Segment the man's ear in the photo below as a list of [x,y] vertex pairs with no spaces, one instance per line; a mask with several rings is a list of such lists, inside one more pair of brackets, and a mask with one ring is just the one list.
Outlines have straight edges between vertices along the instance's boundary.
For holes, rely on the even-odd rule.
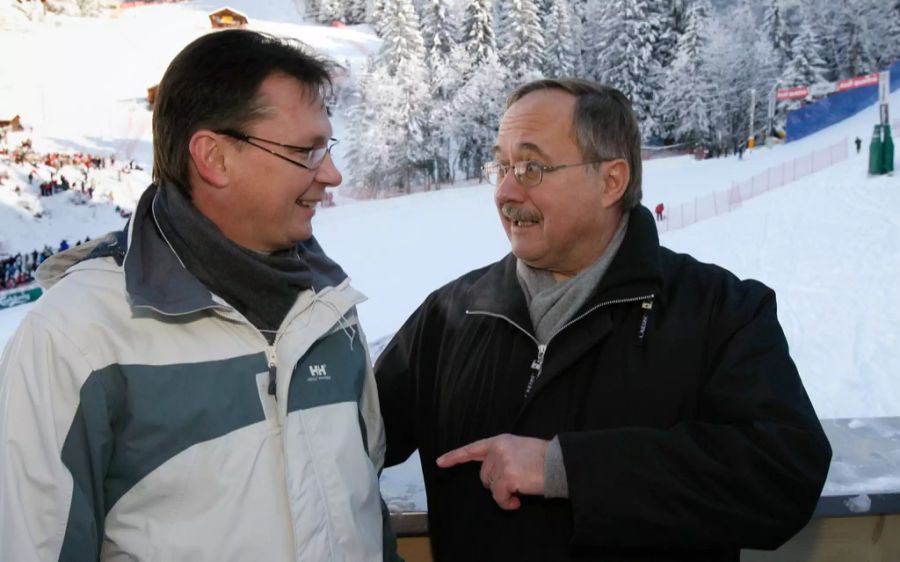
[[609,208],[617,205],[624,194],[630,181],[630,169],[628,163],[622,159],[617,159],[606,163],[603,166],[604,189],[602,197],[602,202],[603,206]]
[[207,183],[215,187],[223,187],[228,183],[229,177],[227,169],[225,149],[227,148],[223,143],[227,142],[222,136],[205,129],[194,132],[189,142],[189,150],[194,167],[199,176]]

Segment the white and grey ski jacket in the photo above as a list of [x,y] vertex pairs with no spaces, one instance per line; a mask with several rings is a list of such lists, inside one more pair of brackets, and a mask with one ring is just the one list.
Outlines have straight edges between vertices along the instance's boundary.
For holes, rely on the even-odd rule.
[[[51,286],[26,316],[0,358],[0,562],[56,561],[373,561],[393,558],[395,546],[377,484],[385,444],[371,364],[354,309],[364,298],[346,280],[318,291],[303,290],[282,324],[273,345],[238,312],[210,292],[183,268],[147,213],[139,208],[128,230],[60,255],[42,268],[42,279]],[[276,395],[269,395],[270,375],[277,375]]]

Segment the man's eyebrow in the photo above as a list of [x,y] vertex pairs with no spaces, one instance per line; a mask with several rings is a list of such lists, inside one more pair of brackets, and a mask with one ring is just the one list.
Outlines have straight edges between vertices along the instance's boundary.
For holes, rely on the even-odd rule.
[[549,160],[549,156],[545,153],[535,144],[526,142],[527,143],[521,143],[517,148],[523,151],[529,151],[535,153],[544,159]]
[[[526,142],[524,143],[520,143],[516,148],[517,151],[526,151],[534,153],[544,159],[549,161],[550,160],[549,156],[545,153],[536,145],[532,143]],[[497,159],[501,151],[500,145],[495,145],[493,148],[495,159]]]
[[314,147],[326,144],[330,141],[332,137],[319,134],[321,135],[314,136],[308,143],[293,145],[301,148],[310,147]]

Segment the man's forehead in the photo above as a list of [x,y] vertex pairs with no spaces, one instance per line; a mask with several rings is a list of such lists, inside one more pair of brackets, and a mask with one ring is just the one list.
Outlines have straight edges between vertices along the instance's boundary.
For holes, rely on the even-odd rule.
[[560,90],[544,90],[530,93],[515,102],[505,111],[501,119],[500,129],[539,128],[549,125],[555,125],[567,127],[571,124],[575,105],[575,97],[568,93]]
[[260,103],[273,109],[278,108],[290,111],[299,108],[306,112],[321,113],[327,116],[328,110],[325,98],[322,91],[314,86],[285,75],[276,73],[265,79],[260,85],[257,91],[257,98]]
[[[556,104],[550,101],[566,101],[564,97],[562,100],[549,100],[545,99],[529,100],[530,94],[510,107],[501,119],[495,151],[508,150],[541,152],[553,149],[552,145],[557,144],[571,138],[573,106],[564,103]],[[521,103],[534,101],[538,103]]]

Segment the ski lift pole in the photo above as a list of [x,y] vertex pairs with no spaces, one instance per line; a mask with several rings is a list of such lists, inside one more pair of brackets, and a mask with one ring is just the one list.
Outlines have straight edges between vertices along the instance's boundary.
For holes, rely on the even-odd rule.
[[755,88],[750,88],[750,95],[749,122],[749,126],[748,145],[747,143],[748,150],[752,150],[755,146],[755,141],[754,120],[755,114],[756,92]]
[[776,87],[773,87],[769,94],[768,99],[767,124],[766,134],[767,138],[775,134],[775,124],[776,102]]

